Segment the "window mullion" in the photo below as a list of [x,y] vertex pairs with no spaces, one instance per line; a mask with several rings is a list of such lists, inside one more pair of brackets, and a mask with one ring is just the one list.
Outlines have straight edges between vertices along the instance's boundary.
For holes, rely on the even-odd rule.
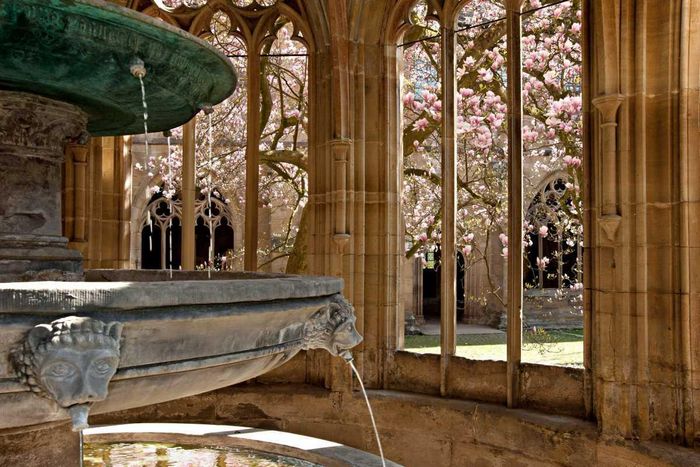
[[508,113],[509,117],[508,144],[509,173],[508,178],[509,224],[508,232],[509,240],[508,271],[507,332],[507,403],[509,407],[517,407],[519,403],[521,348],[522,340],[523,264],[523,236],[522,227],[523,223],[522,142],[522,96],[521,92],[522,82],[521,57],[521,20],[520,11],[524,0],[509,0],[507,4],[507,14],[508,80]]
[[196,223],[195,200],[196,194],[195,181],[196,163],[195,158],[196,116],[193,119],[183,125],[183,154],[182,177],[182,196],[181,249],[181,261],[182,269],[187,270],[195,270],[195,248],[195,227]]
[[250,53],[247,58],[247,73],[248,77],[246,81],[247,87],[247,117],[246,172],[245,228],[244,249],[244,270],[249,271],[257,271],[258,231],[259,177],[260,111],[260,57],[254,53]]
[[166,242],[167,234],[167,224],[159,222],[160,231],[161,247],[161,269],[167,269],[167,256],[166,258],[167,248]]
[[[543,264],[540,260],[540,262],[537,266],[538,276],[538,288],[543,290],[544,286],[544,269]],[[544,242],[542,236],[538,234],[537,240],[538,244],[537,251],[537,259],[541,260],[544,256]]]
[[455,249],[457,188],[456,142],[455,72],[455,35],[451,24],[442,24],[443,33],[441,37],[441,81],[443,105],[442,112],[442,192],[441,272],[440,278],[441,304],[441,392],[445,395],[447,367],[451,356],[456,353],[456,253]]
[[557,252],[558,252],[557,264],[558,284],[558,288],[561,290],[564,284],[563,279],[563,270],[564,252],[564,248],[563,244],[564,240],[560,234],[558,237],[558,248]]

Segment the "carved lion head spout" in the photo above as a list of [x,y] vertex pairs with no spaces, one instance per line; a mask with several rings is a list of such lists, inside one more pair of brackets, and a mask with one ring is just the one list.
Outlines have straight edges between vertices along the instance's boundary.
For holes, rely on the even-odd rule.
[[109,381],[115,373],[119,364],[122,324],[118,322],[105,323],[92,318],[71,316],[36,326],[29,332],[21,348],[13,353],[13,358],[21,380],[36,394],[55,400],[60,406],[68,409],[73,420],[73,430],[79,430],[87,427],[87,416],[89,405],[94,402],[104,400],[107,396]]
[[362,340],[362,336],[358,332],[355,326],[356,319],[352,305],[341,295],[335,295],[328,306],[322,308],[313,315],[306,323],[304,329],[304,342],[303,349],[325,349],[333,355],[337,356],[359,344]]

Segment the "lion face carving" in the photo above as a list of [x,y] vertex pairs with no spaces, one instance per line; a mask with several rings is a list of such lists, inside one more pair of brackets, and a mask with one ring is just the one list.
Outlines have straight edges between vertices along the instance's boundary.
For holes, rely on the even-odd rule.
[[13,359],[21,380],[36,394],[53,399],[62,407],[70,410],[75,422],[77,417],[81,419],[80,424],[86,424],[87,409],[91,403],[103,400],[107,397],[109,381],[115,373],[119,364],[122,324],[117,322],[105,323],[96,319],[72,316],[36,326],[29,332],[23,346],[13,353]]
[[304,342],[303,349],[325,349],[336,357],[345,350],[351,349],[360,343],[362,339],[355,326],[356,319],[352,305],[341,295],[335,295],[327,306],[314,313],[306,323],[304,329]]

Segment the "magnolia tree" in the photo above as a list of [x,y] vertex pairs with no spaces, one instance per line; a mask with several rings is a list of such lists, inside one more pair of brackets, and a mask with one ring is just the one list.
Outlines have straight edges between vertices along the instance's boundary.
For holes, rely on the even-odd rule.
[[[308,187],[307,166],[307,67],[306,50],[291,22],[281,17],[272,26],[260,52],[261,68],[260,76],[250,77],[247,72],[247,49],[225,13],[218,12],[212,17],[210,37],[205,38],[230,58],[238,73],[238,86],[236,92],[226,100],[213,108],[211,113],[200,113],[196,125],[196,185],[203,195],[211,193],[224,199],[236,211],[244,213],[246,178],[247,113],[249,100],[246,91],[247,79],[260,79],[261,98],[249,102],[260,104],[259,138],[260,174],[258,203],[261,211],[271,223],[270,242],[259,242],[258,263],[260,268],[276,261],[285,261],[289,272],[304,271],[304,236],[298,234],[303,225],[303,209],[306,204]],[[163,186],[165,196],[171,198],[181,188],[182,146],[174,143],[168,157],[151,155],[146,165],[135,168],[145,170],[153,181],[152,192],[158,192]],[[229,264],[235,264],[243,255],[242,247],[229,253]],[[179,142],[181,128],[173,131],[174,142]]]
[[[547,216],[527,216],[533,210],[526,207],[524,233],[526,249],[536,248],[536,235],[563,246],[548,257],[539,252],[533,264],[526,260],[526,267],[549,275],[558,273],[555,263],[579,244],[582,236],[581,161],[582,144],[581,93],[580,0],[575,0],[542,8],[541,1],[530,0],[524,10],[534,10],[522,17],[522,91],[524,114],[523,134],[526,200],[530,200],[550,174],[560,174],[564,188],[544,204],[550,211]],[[505,11],[497,0],[476,0],[467,4],[458,17],[456,39],[456,118],[458,165],[458,209],[457,213],[458,245],[469,267],[479,264],[485,268],[488,287],[486,294],[504,303],[505,292],[490,272],[492,263],[508,256],[507,218],[508,176],[506,36]],[[441,206],[440,187],[442,183],[440,133],[442,113],[438,28],[423,1],[412,10],[412,26],[404,37],[403,119],[404,181],[402,202],[407,242],[406,256],[423,255],[440,243]],[[579,262],[566,270],[570,273],[563,284],[579,288]],[[479,301],[485,297],[470,297]]]

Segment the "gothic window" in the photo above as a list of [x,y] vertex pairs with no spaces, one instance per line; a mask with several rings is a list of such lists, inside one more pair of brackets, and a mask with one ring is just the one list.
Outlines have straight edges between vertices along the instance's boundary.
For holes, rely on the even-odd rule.
[[[179,269],[181,262],[181,228],[182,202],[177,194],[168,199],[162,189],[152,197],[141,218],[141,269]],[[201,192],[195,203],[195,238],[196,264],[201,270],[207,267],[210,243],[214,246],[213,255],[216,269],[228,269],[236,262],[233,216],[227,202],[216,193],[210,198]],[[210,232],[215,234],[212,242]]]
[[[238,73],[238,88],[230,98],[213,108],[210,114],[200,113],[196,120],[195,136],[196,184],[206,193],[210,187],[216,187],[230,202],[233,210],[246,220],[245,232],[235,254],[244,257],[244,268],[283,271],[290,265],[305,264],[296,258],[303,250],[299,233],[308,199],[308,179],[307,168],[309,147],[308,134],[309,45],[302,31],[303,25],[295,9],[278,0],[230,0],[208,4],[209,8],[199,8],[206,0],[160,0],[158,15],[187,13],[192,31],[227,55]],[[208,226],[198,226],[200,231]]]
[[582,281],[582,223],[575,206],[575,197],[571,193],[565,178],[557,174],[536,193],[526,213],[527,232],[525,242],[526,257],[524,275],[525,289],[564,288],[579,288]]

